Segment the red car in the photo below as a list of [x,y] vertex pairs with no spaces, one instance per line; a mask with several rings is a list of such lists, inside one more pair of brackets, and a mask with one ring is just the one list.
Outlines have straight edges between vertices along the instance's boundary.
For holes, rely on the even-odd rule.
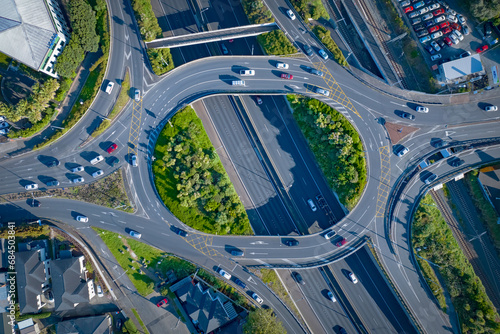
[[446,22],[443,22],[439,25],[441,29],[443,29],[450,26],[450,23],[448,21],[444,21]]
[[292,80],[293,79],[293,75],[284,73],[282,75],[281,73],[281,78],[284,79]]
[[435,32],[439,30],[439,26],[432,26],[434,27],[430,27],[428,30],[429,33],[431,33]]
[[405,7],[404,10],[405,13],[408,13],[414,10],[413,6],[407,6],[409,7]]
[[345,238],[342,238],[342,239],[336,242],[335,244],[337,247],[341,247],[347,243],[347,242]]
[[114,144],[110,145],[106,151],[106,152],[110,154],[117,149],[117,144],[113,143]]
[[445,13],[445,10],[442,8],[439,9],[433,12],[433,15],[436,16],[440,16],[440,15]]
[[480,53],[487,50],[488,49],[488,45],[484,45],[476,49],[476,52],[479,53]]
[[448,33],[452,32],[452,29],[449,27],[447,27],[442,31],[444,35],[448,34]]
[[449,37],[445,37],[444,40],[444,41],[448,46],[452,46],[452,42],[450,38]]
[[451,23],[451,27],[455,30],[461,31],[459,30],[461,30],[461,26],[457,23]]
[[168,302],[167,298],[165,298],[163,299],[156,304],[158,308],[159,307],[163,307],[161,306],[168,304]]

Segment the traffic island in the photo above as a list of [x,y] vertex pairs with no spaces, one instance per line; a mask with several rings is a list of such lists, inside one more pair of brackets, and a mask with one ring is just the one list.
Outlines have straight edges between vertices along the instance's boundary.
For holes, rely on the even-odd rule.
[[385,127],[389,136],[392,145],[395,145],[404,138],[408,135],[418,130],[419,130],[419,128],[408,126],[401,124],[386,122]]

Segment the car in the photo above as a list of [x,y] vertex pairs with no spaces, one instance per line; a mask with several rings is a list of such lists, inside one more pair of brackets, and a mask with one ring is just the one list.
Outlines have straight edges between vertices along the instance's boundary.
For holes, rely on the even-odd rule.
[[452,32],[452,28],[451,27],[447,27],[442,31],[444,36],[445,35],[446,35]]
[[441,7],[442,6],[438,3],[434,3],[429,6],[429,10],[432,10],[430,11],[437,9]]
[[437,179],[437,175],[432,173],[424,180],[425,184],[429,185],[430,184],[436,180]]
[[107,153],[110,154],[117,149],[117,144],[114,143],[110,145],[106,150]]
[[328,58],[328,54],[322,49],[320,49],[319,48],[318,53],[322,59],[323,58],[325,60],[329,59]]
[[46,165],[50,168],[55,167],[60,165],[60,161],[54,158],[55,159],[53,159]]
[[439,16],[435,18],[434,18],[433,22],[437,24],[442,22],[446,20],[444,19],[446,19],[444,15],[440,16]]
[[466,20],[464,16],[460,14],[456,14],[458,15],[456,16],[458,20],[458,22],[462,25],[464,25],[466,22]]
[[454,45],[455,43],[455,45],[459,43],[460,42],[458,38],[453,34],[449,34],[448,36],[452,41]]
[[168,304],[168,299],[166,298],[164,298],[157,303],[156,304],[157,307],[161,307]]
[[29,205],[32,207],[40,207],[41,205],[40,201],[39,201],[35,199],[30,199],[29,201]]
[[426,28],[428,28],[434,25],[434,24],[433,20],[431,20],[424,22],[425,29]]
[[286,13],[291,20],[295,20],[296,18],[296,17],[292,10],[290,9],[289,8],[286,12]]
[[223,55],[227,55],[229,52],[227,48],[223,42],[221,45],[221,50],[223,54]]
[[119,330],[122,328],[123,323],[121,319],[118,319],[116,322],[116,329]]
[[238,249],[235,249],[231,250],[231,255],[234,256],[244,256],[244,252],[242,250]]
[[401,149],[395,154],[399,157],[402,157],[403,156],[409,152],[409,148],[402,146]]
[[306,53],[307,56],[311,56],[313,55],[313,51],[312,50],[308,45],[304,44],[303,48],[305,53]]
[[276,68],[281,69],[288,69],[289,67],[289,65],[285,63],[278,62],[277,64],[276,62]]
[[421,8],[418,12],[421,16],[422,15],[428,12],[429,12],[429,11],[428,7],[423,7],[425,8]]
[[434,41],[433,41],[430,43],[432,47],[437,51],[435,52],[439,52],[441,49],[439,45]]
[[424,45],[424,49],[432,55],[435,54],[435,51],[432,46],[428,45]]
[[428,13],[424,15],[423,14],[422,19],[424,21],[429,20],[433,18],[433,17],[432,13]]
[[292,246],[297,246],[299,245],[299,241],[298,241],[294,239],[288,239],[283,242],[284,244],[291,247]]
[[411,23],[412,25],[416,25],[422,22],[421,18],[416,18],[412,20]]
[[243,76],[254,76],[256,71],[248,69],[250,70],[240,70],[240,75]]
[[417,32],[425,29],[425,28],[422,24],[418,24],[420,25],[417,25],[413,27],[416,33]]
[[431,34],[431,38],[434,39],[436,39],[443,36],[443,32],[439,31],[436,32]]
[[443,29],[450,26],[450,23],[447,21],[443,22],[439,24],[440,29]]
[[296,272],[292,272],[292,276],[296,281],[298,284],[305,285],[305,282],[300,274],[301,273]]
[[263,101],[260,96],[255,96],[256,102],[259,106],[260,105],[264,102]]
[[431,37],[428,35],[427,35],[423,37],[418,40],[422,43],[425,43],[431,40]]
[[80,166],[75,167],[70,170],[75,173],[84,171],[84,167],[80,165]]
[[112,157],[109,159],[109,163],[111,167],[113,167],[119,163],[121,161],[116,157]]
[[457,157],[455,158],[454,159],[450,161],[450,165],[453,167],[458,167],[462,165],[465,161]]
[[478,53],[480,53],[488,49],[488,45],[484,45],[482,46],[477,48],[476,51]]
[[291,80],[293,79],[293,75],[292,74],[288,74],[284,73],[282,75],[281,73],[281,78],[284,79]]
[[435,16],[439,16],[445,13],[445,10],[442,8],[439,9],[433,12],[434,17]]
[[73,178],[72,181],[74,183],[82,183],[84,182],[84,178],[82,177],[75,177],[77,178]]
[[485,107],[485,111],[489,112],[492,111],[497,111],[498,109],[498,107],[494,105],[490,106]]
[[454,34],[461,42],[464,38],[463,34],[462,34],[457,30],[455,30],[451,33]]
[[349,273],[348,275],[350,280],[355,284],[359,283],[358,282],[358,280],[354,273],[350,272]]
[[457,14],[452,8],[451,10],[448,6],[447,11],[447,13],[454,16]]
[[5,128],[4,129],[0,129],[0,135],[7,135],[9,131],[9,129]]
[[137,156],[134,154],[132,154],[131,157],[131,163],[133,167],[137,167],[138,165],[137,160]]
[[424,1],[420,1],[418,2],[413,5],[415,9],[417,9],[422,7],[426,4],[425,3]]
[[343,327],[339,327],[338,331],[339,333],[340,334],[347,334],[347,332]]
[[239,286],[244,289],[246,289],[246,284],[242,281],[239,279],[235,277],[234,280],[235,283]]
[[105,93],[111,94],[112,90],[114,86],[114,82],[112,82],[110,81],[107,86],[105,91],[107,92]]
[[[423,113],[427,113],[429,112],[429,108],[427,107],[421,106],[417,106],[415,110],[418,112]],[[439,58],[441,58],[440,56]]]
[[432,55],[431,57],[431,61],[435,61],[443,57],[442,56],[441,54],[435,54],[437,55]]
[[428,35],[428,32],[425,30],[423,30],[417,33],[417,37],[423,37]]
[[461,31],[461,26],[459,24],[455,23],[450,23],[450,26],[455,30]]
[[38,184],[36,183],[33,183],[25,185],[25,189],[27,190],[31,190],[38,189]]
[[415,9],[411,6],[407,6],[409,7],[405,7],[404,10],[405,13],[408,13],[414,10]]
[[253,293],[252,296],[252,298],[260,304],[264,303],[263,302],[263,299],[260,297],[255,293]]
[[429,34],[430,33],[433,33],[439,30],[439,26],[435,25],[437,26],[433,26],[428,29]]
[[91,160],[90,161],[91,164],[94,165],[104,160],[104,159],[102,155],[99,155],[97,156]]
[[448,37],[446,37],[443,39],[445,43],[449,46],[451,46],[453,44],[450,38]]
[[458,22],[458,18],[457,20],[456,16],[452,15],[448,15],[447,17],[448,21],[453,22],[451,23],[456,23]]
[[407,0],[402,2],[399,4],[403,7],[409,6],[411,3],[409,0]]
[[321,71],[315,69],[311,69],[311,73],[317,75],[321,77],[323,77],[324,73]]
[[46,185],[50,187],[51,186],[59,186],[60,182],[59,184],[59,181],[55,180],[54,180],[47,182],[47,184]]
[[140,239],[142,237],[141,233],[138,232],[134,230],[130,230],[129,233],[129,235],[135,238]]
[[327,232],[322,236],[327,240],[328,240],[335,236],[336,235],[337,235],[336,231],[332,230],[331,230]]
[[464,35],[468,35],[470,34],[470,30],[468,26],[467,25],[463,25],[463,33]]
[[331,291],[327,291],[327,292],[328,300],[329,298],[332,302],[336,302],[336,299]]
[[101,170],[98,170],[96,171],[92,174],[93,179],[94,178],[96,178],[101,176],[105,173]]
[[491,22],[486,22],[486,24],[484,26],[484,35],[486,36],[490,36],[492,33],[492,26],[493,26]]
[[407,16],[410,18],[415,18],[421,14],[418,12],[412,12]]
[[136,102],[139,102],[141,98],[140,90],[139,89],[135,89],[135,92],[134,97]]
[[315,92],[317,93],[328,97],[330,93],[329,91],[322,89],[318,87],[316,87]]
[[441,139],[435,139],[433,140],[432,140],[430,144],[435,148],[440,148],[446,145],[447,143],[447,142]]
[[442,40],[438,40],[437,42],[440,47],[443,48],[447,46],[445,42]]
[[224,271],[221,267],[218,272],[221,276],[229,280],[231,279],[231,275],[225,271]]
[[98,297],[102,297],[104,296],[102,288],[100,285],[97,285],[97,293]]
[[317,211],[317,208],[312,199],[308,199],[307,202],[307,203],[313,212]]
[[337,247],[341,247],[347,243],[346,239],[342,237],[342,238],[336,241],[335,244]]
[[413,120],[415,119],[415,116],[412,114],[406,112],[402,112],[398,115],[401,117],[406,119]]
[[80,222],[82,222],[87,223],[88,221],[88,217],[82,215],[78,215],[75,219]]
[[175,233],[180,236],[185,237],[187,237],[189,235],[185,230],[178,228],[175,227]]

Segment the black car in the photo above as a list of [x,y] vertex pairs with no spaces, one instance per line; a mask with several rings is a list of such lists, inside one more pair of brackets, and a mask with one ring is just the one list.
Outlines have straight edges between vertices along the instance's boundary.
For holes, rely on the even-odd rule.
[[53,180],[48,182],[47,181],[47,186],[57,186],[59,185],[59,181],[55,180]]
[[428,28],[434,25],[435,24],[433,20],[432,19],[427,21],[426,21],[424,25],[425,25],[425,28]]
[[492,33],[492,24],[491,22],[487,22],[484,26],[484,35],[486,36],[490,36]]
[[111,166],[112,167],[113,167],[121,161],[116,157],[115,158],[114,156],[110,158],[109,163]]
[[50,161],[47,165],[49,167],[55,167],[60,165],[60,161],[56,159],[54,159]]
[[450,165],[453,167],[458,167],[462,165],[465,161],[459,158],[454,158],[454,159],[450,161]]
[[236,284],[244,289],[246,288],[246,284],[239,279],[237,278],[235,278],[234,281]]
[[417,32],[425,29],[425,27],[421,24],[417,24],[419,25],[415,25],[414,28],[415,32]]
[[417,33],[417,37],[420,37],[418,38],[428,35],[428,32],[425,30],[423,30]]
[[188,235],[189,234],[185,231],[181,229],[177,228],[176,227],[175,233],[183,237],[187,237]]
[[442,140],[443,139],[437,139],[432,141],[431,142],[431,146],[433,146],[435,148],[439,148],[444,146],[448,143],[447,142]]
[[447,44],[443,41],[445,40],[440,40],[437,42],[440,47],[443,48],[447,46]]
[[311,56],[313,55],[313,51],[312,50],[308,45],[304,44],[303,48],[305,53],[307,54],[305,55]]
[[302,277],[298,272],[292,272],[292,275],[298,284],[305,285],[305,282]]
[[30,199],[30,206],[35,207],[40,207],[41,205],[40,201],[39,201],[35,199]]
[[435,51],[433,47],[429,45],[425,45],[424,47],[426,51],[430,53],[432,56],[435,52]]
[[285,240],[284,243],[285,245],[290,246],[295,246],[299,245],[299,241],[292,239],[288,239],[290,240]]
[[400,117],[412,120],[416,119],[414,118],[416,117],[412,114],[404,112],[403,111],[400,115]]

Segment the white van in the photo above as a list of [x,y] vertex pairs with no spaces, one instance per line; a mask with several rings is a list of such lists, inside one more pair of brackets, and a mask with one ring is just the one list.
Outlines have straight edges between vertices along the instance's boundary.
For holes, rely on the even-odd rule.
[[97,156],[90,161],[91,164],[94,165],[104,160],[105,159],[101,156],[103,155],[99,155]]
[[234,80],[233,82],[232,80],[232,85],[235,86],[245,86],[245,81],[238,80]]
[[240,75],[243,76],[253,76],[255,75],[255,71],[253,70],[240,70]]

